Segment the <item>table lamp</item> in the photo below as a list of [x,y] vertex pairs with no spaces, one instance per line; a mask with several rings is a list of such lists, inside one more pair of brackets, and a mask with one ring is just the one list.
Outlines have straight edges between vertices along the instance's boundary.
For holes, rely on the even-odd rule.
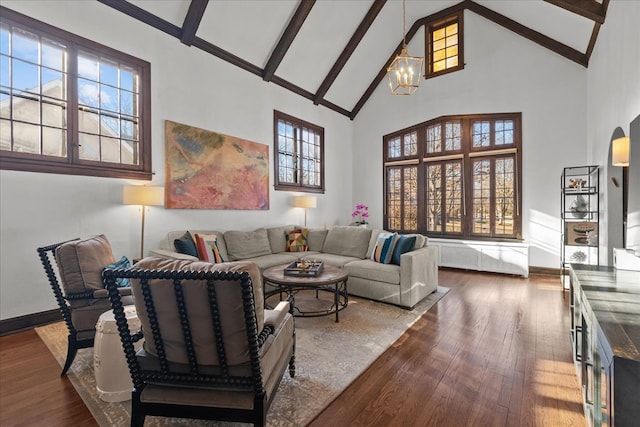
[[317,208],[317,198],[314,196],[295,196],[293,199],[293,206],[296,207],[304,208],[304,223],[305,229],[307,224],[307,208]]

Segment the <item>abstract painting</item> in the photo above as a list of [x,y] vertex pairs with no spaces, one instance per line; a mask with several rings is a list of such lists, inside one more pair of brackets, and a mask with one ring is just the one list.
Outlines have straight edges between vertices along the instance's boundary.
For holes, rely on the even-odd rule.
[[166,169],[166,207],[177,209],[269,210],[269,179],[268,146],[261,144],[175,122],[165,121]]

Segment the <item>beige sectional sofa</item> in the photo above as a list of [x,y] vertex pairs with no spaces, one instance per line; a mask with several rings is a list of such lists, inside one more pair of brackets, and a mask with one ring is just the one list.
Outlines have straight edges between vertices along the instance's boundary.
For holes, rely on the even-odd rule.
[[420,235],[411,235],[416,237],[414,249],[400,255],[400,265],[379,263],[371,259],[378,236],[383,230],[346,226],[339,226],[328,229],[309,229],[307,238],[308,252],[287,252],[287,233],[297,227],[291,226],[261,228],[251,231],[182,230],[169,232],[161,243],[160,248],[150,251],[150,255],[170,258],[193,259],[198,258],[176,252],[174,240],[184,237],[187,233],[216,234],[219,252],[224,261],[251,261],[257,264],[260,270],[276,265],[290,263],[300,259],[323,261],[328,264],[343,268],[349,273],[348,286],[348,293],[354,295],[407,308],[411,308],[437,289],[438,275],[437,262],[438,256],[437,247],[427,246],[427,237]]

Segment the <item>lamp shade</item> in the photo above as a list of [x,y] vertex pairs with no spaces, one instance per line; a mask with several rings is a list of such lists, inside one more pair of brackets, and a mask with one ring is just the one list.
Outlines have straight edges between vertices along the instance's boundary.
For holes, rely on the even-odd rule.
[[164,206],[164,187],[138,186],[131,185],[123,187],[123,204],[132,205],[157,206]]
[[622,167],[629,166],[630,137],[622,137],[616,139],[612,141],[612,165]]
[[310,208],[316,208],[317,206],[317,198],[314,196],[295,196],[293,199],[293,207]]

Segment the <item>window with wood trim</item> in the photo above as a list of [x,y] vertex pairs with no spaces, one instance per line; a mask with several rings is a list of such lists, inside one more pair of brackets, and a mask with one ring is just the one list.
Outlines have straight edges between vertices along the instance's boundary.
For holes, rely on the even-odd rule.
[[318,126],[286,114],[274,110],[274,164],[275,190],[298,191],[324,193],[324,128]]
[[[521,113],[506,113],[443,117],[420,124],[384,137],[385,209],[385,229],[401,232],[419,232],[434,237],[496,239],[521,239],[521,231],[521,118]],[[416,141],[416,151],[404,151],[406,146],[413,147],[403,141]]]
[[66,174],[143,179],[151,179],[150,92],[150,67],[149,63],[12,11],[2,7],[0,21],[0,168],[5,169]]
[[446,73],[459,70],[464,68],[463,45],[463,10],[444,19],[425,24],[425,37],[426,57],[425,78],[427,78]]

